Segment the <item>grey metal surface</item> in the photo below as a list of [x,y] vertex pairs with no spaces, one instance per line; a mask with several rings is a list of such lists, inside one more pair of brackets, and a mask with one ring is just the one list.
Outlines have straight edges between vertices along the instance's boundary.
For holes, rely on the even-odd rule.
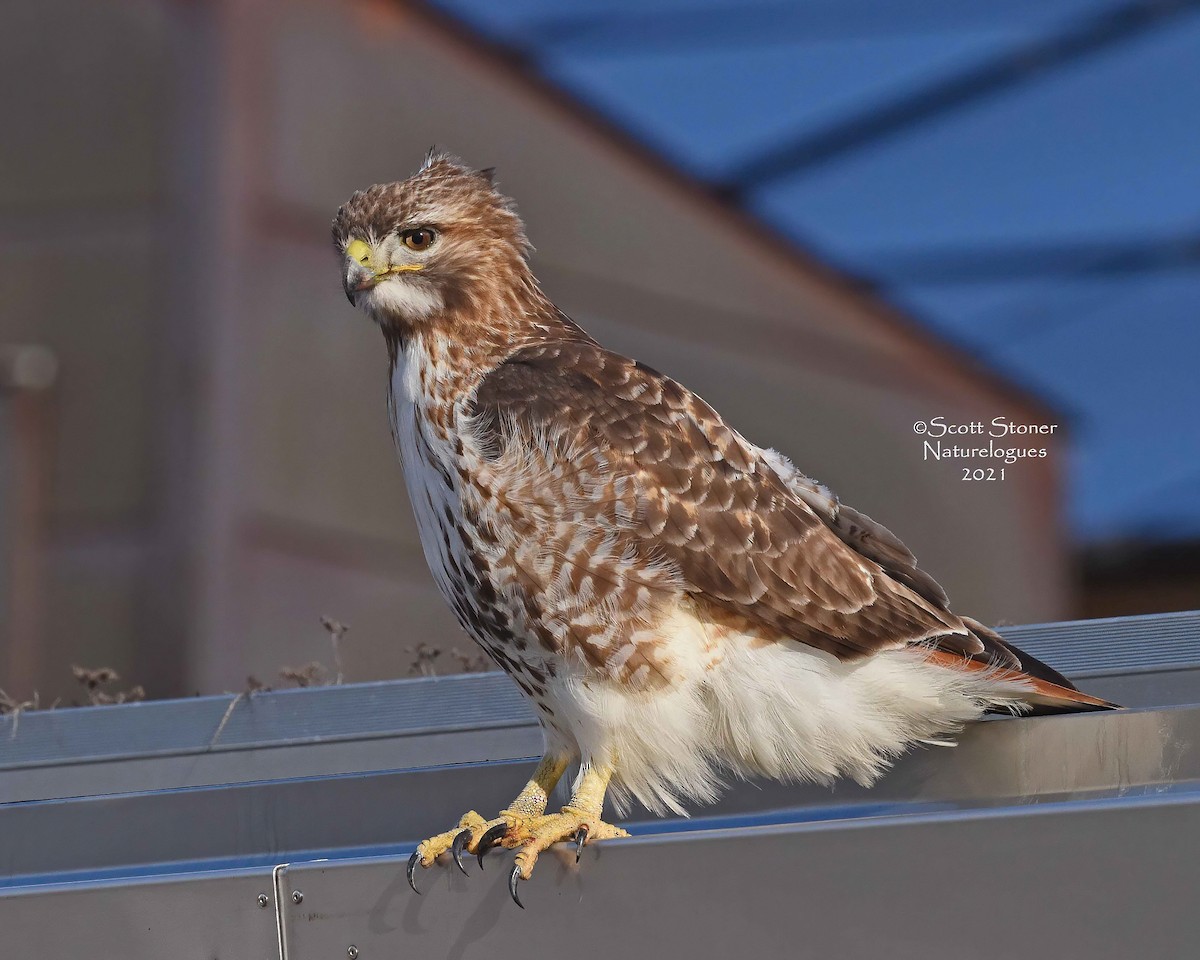
[[1002,635],[1072,678],[1162,670],[1166,668],[1200,668],[1200,610],[1131,617],[1124,617],[1005,627],[1000,629]]
[[[108,960],[277,960],[280,953],[271,868],[258,870],[174,877],[109,884],[86,884],[14,891],[0,897],[0,953],[7,960]],[[259,906],[259,894],[269,897],[266,907]]]
[[[465,810],[495,811],[510,801],[530,773],[531,761],[434,767],[411,770],[0,805],[0,887],[134,873],[270,863],[299,858],[397,852],[407,844],[447,828]],[[1067,799],[1153,794],[1165,789],[1200,789],[1200,707],[990,721],[966,730],[957,748],[928,748],[911,753],[873,789],[842,782],[834,789],[773,783],[742,784],[701,814],[692,825],[822,819],[1058,802]],[[646,821],[639,829],[660,833],[681,828],[678,821],[651,820],[635,812],[630,819]]]
[[[410,894],[403,867],[413,841],[446,828],[467,807],[491,812],[505,804],[528,776],[530,762],[444,762],[536,752],[537,734],[526,706],[505,678],[495,675],[285,692],[239,702],[215,739],[230,698],[25,716],[37,735],[6,756],[0,783],[27,776],[58,777],[96,795],[0,804],[0,926],[4,956],[159,958],[331,958],[432,957],[631,956],[872,956],[938,958],[1193,956],[1200,920],[1190,905],[1200,884],[1195,845],[1200,831],[1200,705],[984,722],[965,731],[957,748],[916,750],[870,791],[847,783],[830,789],[769,783],[742,785],[691,821],[629,818],[636,837],[588,849],[579,870],[567,851],[550,850],[522,894],[530,910],[518,911],[502,886],[508,855],[493,855],[486,872],[468,879],[441,866],[421,874],[424,897]],[[1147,698],[1190,691],[1200,665],[1104,673],[1119,656],[1102,652],[1084,672],[1088,685],[1140,683]],[[1131,644],[1183,636],[1200,623],[1195,614],[1081,627],[1104,643],[1118,626]],[[1059,632],[1023,627],[1015,641],[1042,656]],[[168,787],[147,792],[110,780],[123,771]],[[231,772],[230,781],[187,787],[188,778]],[[327,774],[361,761],[369,772]]]
[[1200,668],[1181,669],[1154,671],[1140,671],[1127,674],[1097,674],[1079,678],[1078,683],[1081,688],[1092,694],[1128,707],[1143,707],[1153,705],[1189,704],[1200,703]]
[[135,757],[80,765],[48,766],[0,772],[0,803],[152,791],[293,778],[416,768],[431,765],[514,759],[538,755],[543,744],[540,730],[530,717],[527,723],[512,727],[488,727],[436,733],[284,745],[219,753]]
[[[504,883],[508,858],[492,854],[483,873],[474,868],[468,878],[445,866],[423,874],[423,896],[414,896],[405,883],[403,858],[289,866],[282,874],[286,960],[345,958],[351,945],[363,960],[384,957],[525,959],[548,956],[721,959],[740,957],[888,958],[892,960],[1027,960],[1032,957],[1181,959],[1195,957],[1200,925],[1195,899],[1200,877],[1193,840],[1200,835],[1200,806],[1195,797],[1164,797],[934,816],[799,824],[638,837],[588,848],[578,869],[566,849],[548,852],[523,890],[524,912],[511,903]],[[296,889],[304,895],[299,905],[288,897]]]
[[0,769],[150,756],[222,752],[258,747],[402,735],[419,736],[432,731],[471,729],[532,721],[532,712],[516,687],[501,673],[487,673],[263,692],[235,697],[231,695],[110,706],[41,711],[24,714],[14,737],[10,717],[0,718]]
[[538,754],[542,740],[531,707],[505,674],[493,673],[266,692],[244,697],[224,696],[22,714],[13,736],[13,718],[0,717],[0,803],[414,767],[431,764],[510,759]]
[[[507,676],[495,673],[259,693],[249,697],[224,696],[22,714],[14,732],[15,719],[0,716],[0,802],[156,790],[293,777],[411,768],[430,764],[512,759],[537,754],[541,741],[531,709]],[[1089,691],[1133,707],[1200,702],[1200,611],[1149,616],[1003,628],[1005,636],[1073,676]]]

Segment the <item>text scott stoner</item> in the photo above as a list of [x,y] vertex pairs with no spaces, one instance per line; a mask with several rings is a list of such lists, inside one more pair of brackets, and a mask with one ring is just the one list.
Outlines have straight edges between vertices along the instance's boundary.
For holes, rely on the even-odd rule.
[[988,424],[983,421],[972,421],[961,423],[948,422],[944,416],[936,416],[927,421],[914,422],[914,432],[936,438],[952,435],[984,435],[995,438],[1023,435],[1046,435],[1055,434],[1058,424],[1036,424],[1018,423],[1004,417],[993,418]]

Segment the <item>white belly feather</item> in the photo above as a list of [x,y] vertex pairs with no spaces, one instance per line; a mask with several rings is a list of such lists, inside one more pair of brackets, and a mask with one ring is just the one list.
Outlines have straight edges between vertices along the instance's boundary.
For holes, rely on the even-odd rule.
[[[729,633],[722,640],[723,657],[717,664],[671,689],[640,695],[609,685],[582,683],[566,691],[574,702],[572,731],[584,757],[614,758],[617,770],[612,796],[619,811],[635,800],[653,811],[682,813],[686,802],[712,802],[730,778],[764,777],[781,780],[829,783],[843,775],[868,785],[898,756],[915,743],[950,743],[949,737],[993,707],[1020,710],[1020,685],[927,663],[919,649],[892,650],[855,663],[844,663],[829,654],[795,642],[775,639],[763,644],[761,635]],[[682,609],[667,626],[671,643],[693,651],[715,629]]]

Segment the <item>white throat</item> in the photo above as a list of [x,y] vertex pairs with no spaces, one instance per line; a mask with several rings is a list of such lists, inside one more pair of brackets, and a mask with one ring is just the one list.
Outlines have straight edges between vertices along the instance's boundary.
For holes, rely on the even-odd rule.
[[408,322],[421,320],[443,309],[444,303],[438,292],[425,283],[403,277],[383,280],[370,290],[360,294],[358,304],[378,323],[383,324],[388,318],[397,316]]

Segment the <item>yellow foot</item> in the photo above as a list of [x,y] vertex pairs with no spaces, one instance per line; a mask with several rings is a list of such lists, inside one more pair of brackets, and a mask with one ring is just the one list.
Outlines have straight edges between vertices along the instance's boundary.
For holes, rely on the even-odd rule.
[[474,810],[465,814],[454,829],[432,837],[419,844],[407,863],[407,879],[414,892],[420,893],[415,882],[416,867],[430,867],[442,853],[449,851],[460,870],[467,873],[460,856],[464,850],[476,854],[482,867],[484,853],[497,846],[519,850],[509,881],[509,888],[514,901],[523,908],[517,892],[518,881],[529,879],[540,853],[558,841],[574,841],[577,849],[576,860],[585,844],[597,840],[629,836],[627,831],[602,820],[598,814],[590,814],[567,804],[558,814],[538,815],[505,809],[496,819],[487,822]]
[[417,866],[430,867],[442,853],[451,850],[455,861],[461,871],[466,872],[460,858],[464,840],[474,838],[476,842],[494,821],[487,821],[479,814],[472,810],[463,815],[454,829],[434,836],[421,842],[410,856],[407,867],[407,876],[410,887],[419,894],[415,881],[415,871]]
[[494,826],[480,839],[478,853],[482,864],[482,856],[487,850],[489,840],[508,848],[518,848],[515,863],[509,878],[509,890],[517,905],[523,907],[517,891],[518,881],[529,879],[540,853],[558,841],[573,841],[576,845],[576,861],[585,844],[597,840],[629,836],[628,832],[601,819],[599,813],[591,814],[567,804],[560,813],[522,819],[505,830]]
[[463,816],[456,827],[421,842],[410,857],[407,870],[408,881],[413,890],[419,894],[415,881],[416,866],[428,868],[445,852],[450,851],[453,861],[465,876],[467,872],[462,860],[463,851],[477,854],[482,869],[483,854],[496,845],[514,846],[520,844],[526,836],[529,825],[544,818],[540,813],[523,812],[515,809],[506,809],[496,818],[488,821],[475,811],[470,811]]

